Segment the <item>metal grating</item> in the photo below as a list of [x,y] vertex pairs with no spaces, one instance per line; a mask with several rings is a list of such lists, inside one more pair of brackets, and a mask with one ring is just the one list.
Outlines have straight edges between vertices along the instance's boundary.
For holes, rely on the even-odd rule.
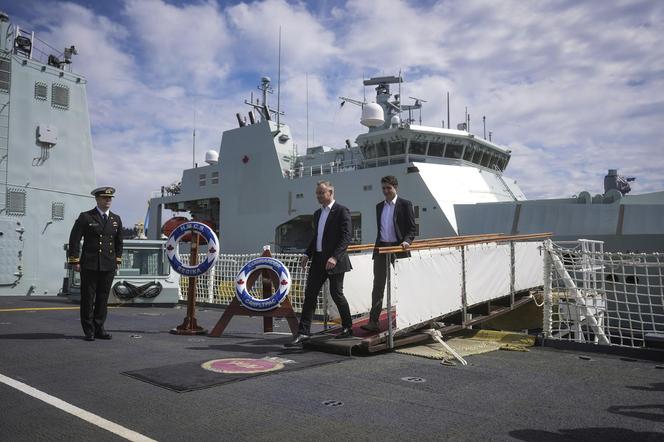
[[40,82],[36,82],[34,87],[35,99],[42,100],[46,100],[47,98],[48,91],[48,87],[46,83]]
[[64,210],[65,206],[63,202],[52,202],[52,220],[64,220]]
[[64,85],[54,83],[52,86],[52,99],[51,103],[53,107],[61,109],[69,109],[69,88]]
[[9,188],[7,194],[6,213],[10,215],[25,215],[26,207],[26,194],[25,190],[21,189],[15,189]]

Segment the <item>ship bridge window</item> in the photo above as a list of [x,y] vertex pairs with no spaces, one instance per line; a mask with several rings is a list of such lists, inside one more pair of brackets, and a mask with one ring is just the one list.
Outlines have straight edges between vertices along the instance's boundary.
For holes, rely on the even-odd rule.
[[0,59],[0,91],[5,92],[9,92],[10,84],[10,73],[11,65],[9,59]]
[[463,156],[463,159],[467,161],[472,162],[472,160],[474,153],[476,149],[474,146],[467,146]]
[[489,167],[489,165],[492,159],[493,155],[489,151],[485,151],[483,156],[482,158],[481,165],[484,167]]
[[480,165],[483,154],[483,150],[479,148],[476,148],[473,157],[471,161],[476,164]]
[[488,168],[495,170],[500,170],[498,164],[500,160],[500,159],[499,155],[493,154],[491,155],[491,159],[489,163]]
[[501,155],[499,160],[498,162],[498,166],[499,170],[504,171],[508,163],[509,159],[509,157],[504,155]]
[[411,139],[409,149],[409,153],[415,155],[426,155],[426,150],[427,144],[428,143],[420,141],[412,140]]
[[460,159],[462,157],[463,147],[462,145],[458,144],[452,144],[448,143],[447,146],[445,153],[445,157],[450,158],[456,159]]
[[372,159],[376,157],[376,148],[374,144],[373,143],[369,143],[362,147],[362,152],[364,156],[365,159]]
[[388,156],[388,145],[386,141],[381,140],[376,146],[377,150],[377,157],[384,157]]
[[429,156],[442,157],[445,149],[445,145],[442,143],[435,142],[431,142],[429,145],[429,149],[428,154]]
[[35,99],[41,100],[45,100],[47,99],[48,87],[46,83],[40,82],[36,82],[35,85],[34,89]]
[[405,153],[405,141],[394,141],[390,143],[390,154],[391,156],[402,155]]
[[64,85],[54,83],[52,86],[52,98],[51,102],[52,106],[56,108],[65,110],[69,108],[69,88]]

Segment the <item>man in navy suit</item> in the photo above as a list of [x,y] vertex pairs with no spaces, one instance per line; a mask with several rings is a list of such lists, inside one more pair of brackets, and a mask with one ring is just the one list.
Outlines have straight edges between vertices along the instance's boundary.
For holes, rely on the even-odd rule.
[[[109,210],[116,190],[112,187],[104,186],[96,189],[91,192],[95,197],[97,206],[91,210],[81,213],[75,223],[70,234],[68,249],[68,262],[74,270],[81,273],[81,283],[80,318],[85,340],[94,342],[95,338],[108,340],[113,337],[105,331],[104,326],[107,314],[107,303],[112,283],[117,269],[121,262],[123,249],[122,224],[120,217]],[[80,241],[83,237],[83,246],[81,251]]]
[[[387,256],[389,256],[392,263],[394,259],[411,256],[408,250],[416,234],[416,227],[413,206],[410,201],[397,196],[398,182],[397,178],[393,176],[386,176],[381,179],[382,190],[385,200],[376,205],[377,235],[373,256],[374,265],[373,271],[374,275],[372,295],[372,305],[369,317],[369,322],[360,328],[369,331],[379,331],[379,317],[382,310],[383,299],[387,274]],[[400,245],[404,251],[396,254],[390,255],[379,255],[377,247],[393,246]]]
[[352,336],[352,320],[348,303],[343,293],[343,282],[345,273],[352,269],[347,249],[352,237],[352,223],[349,209],[334,200],[334,186],[328,181],[319,181],[315,191],[318,202],[321,206],[314,214],[314,234],[300,263],[303,269],[311,259],[310,269],[307,278],[303,305],[299,324],[298,335],[287,347],[297,347],[309,339],[311,323],[316,307],[318,294],[325,281],[329,279],[331,296],[336,305],[342,319],[342,331],[334,338],[346,338]]

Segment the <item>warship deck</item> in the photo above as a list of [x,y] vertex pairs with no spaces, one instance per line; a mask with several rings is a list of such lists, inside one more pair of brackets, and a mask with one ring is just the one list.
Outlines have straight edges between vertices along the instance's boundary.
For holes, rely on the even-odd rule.
[[[441,366],[439,361],[390,352],[363,357],[333,356],[312,351],[292,352],[281,348],[289,339],[287,321],[275,321],[276,334],[262,334],[262,318],[234,318],[223,337],[177,336],[167,332],[183,320],[185,308],[123,307],[110,309],[106,329],[114,335],[112,341],[83,341],[76,306],[59,297],[1,297],[0,308],[0,439],[15,441],[58,440],[124,440],[108,429],[110,425],[130,439],[148,438],[161,441],[194,440],[517,440],[529,441],[596,440],[664,441],[664,373],[661,362],[602,355],[535,347],[529,353],[500,351],[468,357],[469,366]],[[200,361],[234,357],[261,358],[267,356],[296,360],[297,367],[219,384],[214,380],[215,372],[200,377]],[[223,310],[207,308],[198,310],[199,325],[213,327]],[[181,392],[131,377],[132,372],[182,385]],[[18,387],[9,386],[10,380],[19,381]],[[48,397],[63,401],[55,406]]]

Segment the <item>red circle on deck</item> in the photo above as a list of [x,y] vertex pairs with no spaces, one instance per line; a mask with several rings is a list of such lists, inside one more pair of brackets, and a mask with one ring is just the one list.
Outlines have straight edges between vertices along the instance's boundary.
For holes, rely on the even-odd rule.
[[238,373],[246,374],[249,373],[260,373],[280,370],[285,367],[283,363],[265,359],[237,358],[227,358],[208,361],[202,364],[201,367],[207,370],[216,372],[229,374]]

